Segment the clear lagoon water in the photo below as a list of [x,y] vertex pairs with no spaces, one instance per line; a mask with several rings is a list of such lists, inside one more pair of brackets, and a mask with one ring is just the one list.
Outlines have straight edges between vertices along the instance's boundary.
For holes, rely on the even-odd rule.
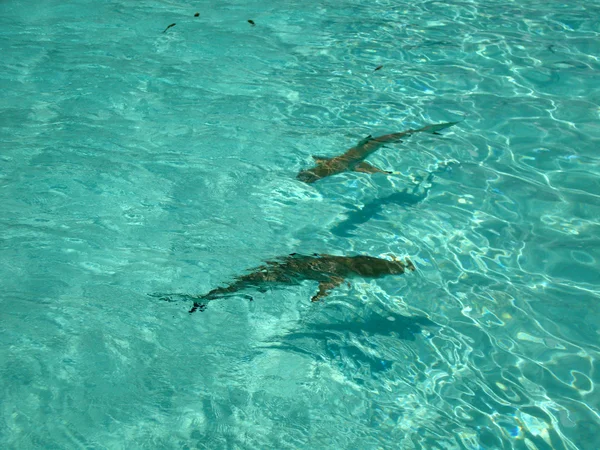
[[[210,2],[154,1],[0,1],[0,448],[11,449],[600,449],[600,146],[600,2],[483,0],[443,1],[358,0]],[[204,313],[188,314],[191,301],[162,302],[151,293],[203,294],[269,259],[294,252],[411,257],[416,272],[376,279],[354,278],[333,291],[326,301],[311,304],[315,281],[253,293],[254,302],[238,295],[211,303]],[[307,185],[294,177],[312,164],[312,155],[337,156],[364,138],[448,121],[462,121],[438,135],[420,134],[377,151],[368,161],[394,174],[344,173]]]

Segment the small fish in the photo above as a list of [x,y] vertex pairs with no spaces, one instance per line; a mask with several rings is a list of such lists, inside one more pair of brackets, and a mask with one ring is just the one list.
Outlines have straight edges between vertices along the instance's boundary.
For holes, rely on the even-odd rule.
[[255,22],[253,20],[249,19],[247,22],[253,26],[255,26]]
[[383,68],[383,65],[380,65],[374,69],[374,72],[379,70]]
[[164,33],[170,28],[176,25],[176,23],[173,23],[167,26],[167,28],[162,32]]
[[200,15],[197,11],[194,15],[194,17],[199,17]]

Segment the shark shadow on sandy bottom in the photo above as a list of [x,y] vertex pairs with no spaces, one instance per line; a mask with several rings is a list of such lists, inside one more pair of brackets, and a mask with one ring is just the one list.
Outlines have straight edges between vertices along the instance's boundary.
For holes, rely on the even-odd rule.
[[392,367],[393,361],[377,356],[380,351],[372,348],[374,344],[370,341],[374,338],[385,336],[407,341],[414,341],[416,337],[422,334],[424,327],[429,331],[440,326],[424,316],[406,316],[395,313],[388,313],[384,315],[373,313],[366,318],[359,320],[330,323],[308,324],[305,330],[291,332],[283,335],[279,335],[269,340],[269,344],[258,347],[264,349],[272,349],[296,353],[316,358],[329,356],[333,359],[347,359],[351,364],[368,368],[370,373],[385,371]]
[[[375,199],[367,203],[361,208],[348,203],[343,204],[350,210],[344,213],[346,218],[334,226],[330,231],[334,234],[341,237],[350,237],[354,235],[353,231],[363,224],[372,219],[381,218],[384,207],[390,205],[396,205],[403,208],[408,208],[413,207],[421,203],[427,199],[429,192],[433,187],[433,180],[434,176],[450,169],[450,166],[447,164],[439,169],[428,173],[427,177],[414,186],[411,190],[407,189],[393,193],[387,196]],[[421,186],[425,184],[429,186],[421,189]]]

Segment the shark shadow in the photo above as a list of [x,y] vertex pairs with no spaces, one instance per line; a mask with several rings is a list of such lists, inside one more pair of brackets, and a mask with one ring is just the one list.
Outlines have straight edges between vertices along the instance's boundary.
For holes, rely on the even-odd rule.
[[[340,222],[331,229],[331,232],[341,237],[350,237],[354,235],[353,231],[359,226],[367,222],[372,219],[381,217],[382,210],[385,206],[394,204],[405,208],[412,207],[424,201],[428,196],[431,188],[434,175],[449,169],[447,164],[440,169],[430,172],[426,178],[414,186],[412,190],[406,189],[381,198],[376,199],[366,204],[361,209],[349,203],[343,204],[351,210],[345,213],[346,219]],[[429,184],[428,188],[420,189],[423,184]]]
[[336,359],[343,357],[350,360],[356,365],[367,366],[372,373],[388,370],[394,362],[377,356],[377,348],[372,351],[364,351],[374,345],[369,340],[377,336],[388,336],[403,340],[414,341],[416,337],[422,333],[423,327],[439,327],[439,325],[424,316],[406,316],[394,313],[387,313],[386,315],[372,314],[360,321],[349,321],[325,324],[309,324],[306,331],[298,332],[293,332],[278,336],[270,340],[271,345],[263,345],[258,348],[276,349],[306,355],[314,358],[320,355],[328,355]]

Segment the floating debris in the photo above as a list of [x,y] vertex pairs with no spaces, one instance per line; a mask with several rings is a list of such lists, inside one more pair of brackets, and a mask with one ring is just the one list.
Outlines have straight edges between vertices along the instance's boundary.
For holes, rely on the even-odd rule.
[[194,15],[194,17],[199,17],[200,15],[197,11]]
[[247,22],[251,24],[253,26],[255,26],[255,22],[253,20],[249,19]]
[[173,24],[168,25],[164,31],[162,32],[164,33],[170,28],[176,25],[176,23],[171,23]]
[[376,71],[377,71],[383,68],[383,65],[380,65],[373,70]]

